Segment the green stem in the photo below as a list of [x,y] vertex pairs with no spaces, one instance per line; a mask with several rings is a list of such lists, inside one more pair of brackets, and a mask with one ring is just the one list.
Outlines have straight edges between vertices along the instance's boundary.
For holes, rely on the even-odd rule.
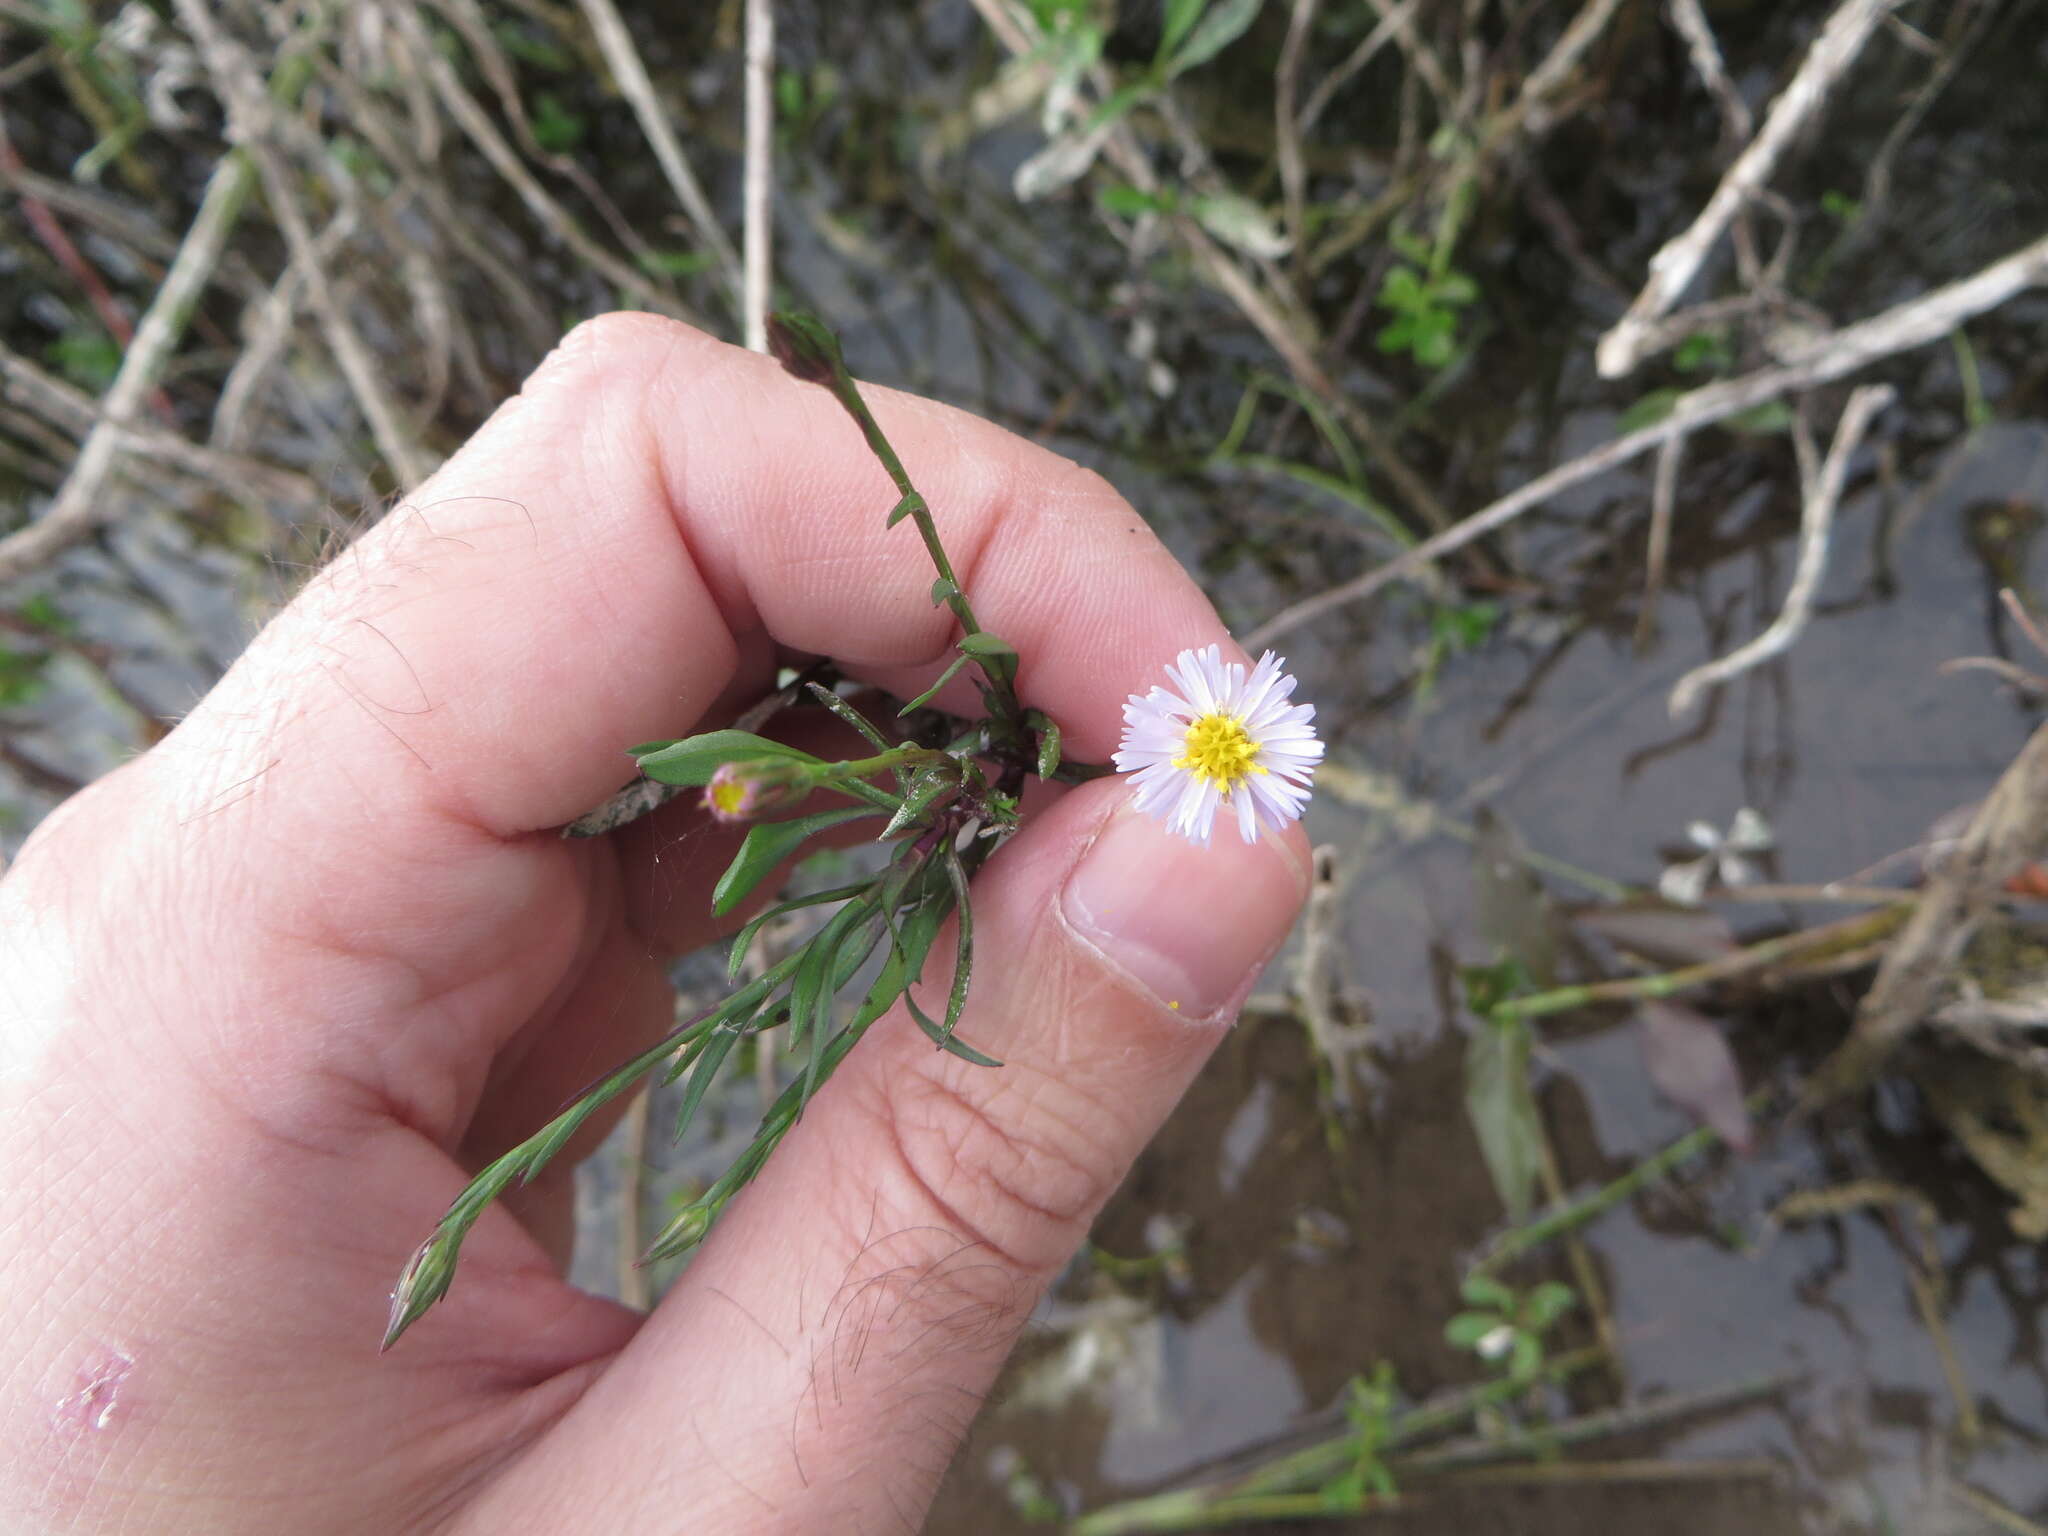
[[[1563,1203],[1522,1226],[1502,1234],[1474,1266],[1473,1274],[1490,1274],[1521,1255],[1586,1224],[1724,1139],[1711,1126],[1702,1126],[1678,1138],[1658,1152],[1642,1160],[1614,1181],[1577,1199]],[[1751,1115],[1761,1113],[1771,1101],[1772,1089],[1759,1089],[1744,1101]]]
[[1887,937],[1902,924],[1912,907],[1900,904],[1760,942],[1712,960],[1663,973],[1564,987],[1502,1001],[1490,1011],[1499,1019],[1533,1019],[1602,1003],[1659,999],[1790,959],[1812,960],[1866,945]]

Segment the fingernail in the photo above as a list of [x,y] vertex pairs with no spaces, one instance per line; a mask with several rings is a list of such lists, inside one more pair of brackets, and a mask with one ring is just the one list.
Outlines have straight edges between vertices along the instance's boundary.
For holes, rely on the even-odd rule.
[[1192,1019],[1212,1017],[1238,1002],[1284,938],[1306,892],[1306,874],[1290,848],[1270,837],[1244,845],[1232,827],[1220,827],[1209,849],[1199,847],[1128,806],[1111,817],[1070,874],[1062,895],[1062,909],[1070,930],[1167,1007]]

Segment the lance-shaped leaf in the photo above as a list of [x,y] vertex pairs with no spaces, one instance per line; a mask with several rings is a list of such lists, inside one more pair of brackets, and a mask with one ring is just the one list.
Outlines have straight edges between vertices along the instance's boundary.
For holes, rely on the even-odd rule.
[[1015,682],[1018,666],[1018,654],[1013,647],[995,635],[986,631],[976,631],[961,638],[957,643],[960,651],[976,660],[990,677],[1007,685]]
[[1465,1105],[1494,1185],[1512,1221],[1521,1222],[1528,1215],[1542,1159],[1543,1133],[1529,1078],[1532,1037],[1527,1023],[1513,1019],[1482,1019],[1467,1043]]
[[733,941],[728,957],[728,981],[736,980],[754,939],[762,927],[773,920],[798,910],[852,897],[869,888],[869,882],[856,883],[786,900],[768,908],[744,925]]
[[928,510],[927,504],[921,494],[913,490],[904,494],[892,510],[885,523],[885,528],[892,528],[907,517]]
[[957,769],[949,762],[933,764],[918,771],[911,779],[902,804],[881,834],[882,839],[889,839],[911,826],[923,824],[929,812],[959,791],[960,783]]
[[713,908],[715,915],[727,915],[781,863],[813,835],[858,819],[878,814],[864,806],[821,812],[787,821],[756,825],[749,831],[739,851],[718,882],[713,892]]
[[687,787],[700,787],[708,783],[717,769],[725,763],[783,758],[814,764],[818,759],[778,742],[739,730],[721,730],[686,738],[636,757],[640,771],[659,782]]
[[929,703],[933,697],[965,667],[969,659],[964,653],[954,659],[942,672],[930,687],[904,705],[898,712],[899,718]]
[[1034,709],[1026,712],[1025,725],[1038,734],[1038,750],[1036,768],[1039,777],[1050,780],[1058,770],[1062,759],[1062,737],[1058,725],[1042,711]]

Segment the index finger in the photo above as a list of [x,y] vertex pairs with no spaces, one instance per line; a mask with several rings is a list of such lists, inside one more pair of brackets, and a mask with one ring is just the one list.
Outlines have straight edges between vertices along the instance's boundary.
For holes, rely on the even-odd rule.
[[[930,676],[951,646],[953,618],[930,600],[933,572],[912,526],[884,527],[897,493],[828,391],[786,376],[775,363],[658,316],[612,315],[579,327],[458,456],[337,563],[262,636],[186,727],[268,718],[274,729],[208,770],[220,787],[261,766],[271,780],[345,765],[372,836],[407,833],[408,809],[449,816],[505,837],[573,820],[629,778],[628,743],[684,734],[727,692],[743,654],[764,655],[759,639],[826,656],[887,687]],[[1021,652],[1020,693],[1059,721],[1076,756],[1102,760],[1116,745],[1122,701],[1167,656],[1228,637],[1206,599],[1131,508],[1096,474],[967,413],[877,388],[868,399],[929,505],[980,620]]]

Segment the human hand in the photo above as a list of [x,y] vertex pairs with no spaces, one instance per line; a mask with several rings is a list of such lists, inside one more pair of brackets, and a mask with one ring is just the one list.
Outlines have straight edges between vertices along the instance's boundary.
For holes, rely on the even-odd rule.
[[[392,1280],[473,1171],[672,1023],[667,957],[717,937],[708,893],[735,840],[684,804],[587,843],[554,834],[621,785],[625,744],[714,725],[769,686],[779,653],[827,654],[875,686],[909,697],[942,669],[953,634],[908,529],[883,529],[893,490],[829,395],[670,321],[619,315],[580,327],[427,487],[323,570],[163,744],[76,797],[40,827],[0,886],[0,1518],[6,1531],[382,1532],[857,1531],[912,1528],[1030,1308],[1201,1063],[1290,922],[1306,886],[1300,834],[1196,848],[1131,810],[1119,781],[1090,782],[1037,812],[976,882],[976,983],[960,1033],[1007,1064],[991,1071],[940,1053],[904,1018],[878,1023],[646,1318],[566,1284],[572,1165],[605,1126],[476,1224],[449,1297],[386,1356],[377,1353]],[[1097,476],[959,411],[874,390],[874,407],[935,510],[977,611],[1022,654],[1022,695],[1060,721],[1074,759],[1107,760],[1123,702],[1179,650],[1228,640],[1207,602],[1137,517]]]

